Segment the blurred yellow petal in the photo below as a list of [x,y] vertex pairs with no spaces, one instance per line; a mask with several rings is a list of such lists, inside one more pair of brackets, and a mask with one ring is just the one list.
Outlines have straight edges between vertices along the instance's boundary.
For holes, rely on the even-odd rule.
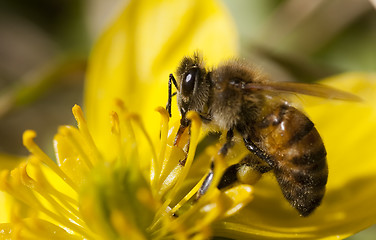
[[23,157],[17,156],[1,153],[0,154],[0,170],[7,169],[11,170],[12,169],[16,166],[22,161],[26,159]]
[[248,185],[241,184],[241,185],[236,186],[225,191],[224,192],[224,196],[225,196],[229,199],[228,205],[229,203],[228,209],[224,216],[225,217],[231,216],[232,215],[241,209],[249,203],[252,199],[253,198],[252,193],[252,187]]
[[2,239],[11,239],[12,233],[12,224],[8,223],[0,223],[0,230]]
[[[14,168],[21,162],[25,160],[25,157],[16,156],[2,153],[0,153],[0,171],[7,169],[10,170]],[[10,216],[9,213],[11,207],[10,206],[12,203],[12,199],[6,194],[2,192],[0,192],[0,206],[7,206],[4,208],[8,210],[6,211],[0,211],[0,222],[5,222],[9,221]]]
[[77,240],[82,238],[74,235],[59,226],[47,221],[39,219],[30,218],[22,220],[24,221],[14,224],[1,224],[0,229],[4,229],[5,236],[3,234],[4,239],[52,239],[61,240],[68,239]]
[[[0,206],[4,206],[4,209],[7,209],[6,204],[6,197],[5,193],[1,192],[0,193]],[[1,211],[0,216],[0,222],[7,222],[9,221],[7,212],[5,211]]]
[[[236,55],[237,45],[237,36],[234,25],[224,7],[214,0],[202,1],[197,0],[189,1],[167,0],[152,1],[147,0],[140,1],[130,1],[114,22],[101,37],[93,49],[89,63],[85,92],[85,105],[89,126],[97,142],[99,150],[104,154],[113,157],[108,142],[110,137],[108,133],[109,125],[106,115],[110,113],[114,99],[120,99],[124,101],[126,107],[133,112],[141,113],[146,123],[146,130],[153,136],[157,136],[159,127],[154,120],[157,116],[153,110],[158,106],[164,106],[167,101],[167,93],[168,75],[175,70],[183,55],[191,55],[194,50],[201,50],[205,52],[205,60],[211,64],[219,62],[225,57]],[[178,116],[176,109],[173,116]]]
[[374,203],[376,196],[376,155],[374,151],[376,144],[376,75],[363,73],[348,73],[323,80],[322,83],[353,93],[363,98],[364,102],[353,102],[326,100],[310,97],[303,97],[303,102],[309,106],[304,109],[315,124],[321,134],[327,149],[328,154],[329,176],[326,193],[321,206],[310,216],[305,218],[299,217],[295,210],[290,207],[284,199],[278,185],[272,176],[264,176],[260,182],[254,186],[254,199],[249,205],[236,215],[214,225],[215,236],[223,236],[238,239],[317,239],[342,239],[376,223],[376,207]]

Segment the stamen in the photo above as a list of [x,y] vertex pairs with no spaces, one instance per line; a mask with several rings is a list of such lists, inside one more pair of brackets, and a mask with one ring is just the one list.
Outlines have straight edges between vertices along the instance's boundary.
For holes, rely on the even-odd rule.
[[111,132],[116,135],[120,135],[120,126],[119,117],[117,113],[113,111],[113,113],[112,111],[110,115],[111,123]]
[[[170,231],[176,231],[181,226],[187,225],[192,226],[186,230],[187,234],[190,235],[201,231],[201,229],[205,227],[210,225],[214,220],[218,218],[223,211],[223,206],[219,200],[220,192],[219,190],[216,190],[209,199],[210,201],[205,200],[201,199],[194,204],[189,210],[177,218],[169,224]],[[196,222],[192,222],[193,218]]]
[[198,114],[194,112],[188,112],[187,114],[187,118],[191,120],[191,132],[190,145],[190,149],[188,152],[188,154],[185,166],[184,166],[180,175],[176,183],[168,194],[168,195],[165,201],[160,209],[156,214],[156,217],[153,223],[150,227],[151,230],[156,227],[155,223],[158,218],[162,218],[166,217],[166,210],[172,201],[175,197],[178,191],[185,179],[192,164],[198,142],[201,126],[201,120]]
[[158,182],[159,182],[163,164],[161,166],[160,163],[165,160],[165,155],[167,144],[167,139],[169,127],[168,122],[169,124],[169,114],[166,110],[166,109],[162,107],[158,107],[157,109],[156,107],[156,111],[160,113],[161,117],[161,123],[160,130],[161,132],[159,157],[154,163],[155,174],[156,178],[153,186],[155,187]]
[[84,149],[82,149],[83,142],[82,139],[76,139],[79,138],[79,134],[78,130],[70,126],[60,126],[58,129],[58,133],[67,138],[72,148],[76,150],[81,158],[79,159],[81,160],[85,163],[88,168],[91,169],[93,168],[93,163],[91,162],[92,158],[88,157]]
[[193,161],[198,142],[201,126],[201,120],[199,116],[196,112],[188,112],[187,114],[187,118],[192,121],[191,122],[191,136],[189,142],[190,140],[190,147],[185,165],[181,174],[177,182],[171,191],[169,198],[170,199],[165,202],[170,201],[170,203],[177,192],[182,183],[185,179],[187,175]]
[[[141,131],[142,135],[144,135],[149,146],[151,150],[152,154],[149,177],[150,175],[150,182],[152,186],[154,186],[158,185],[156,179],[155,181],[156,173],[160,168],[155,148],[153,143],[143,124],[141,119],[139,115],[137,114],[129,114],[128,117],[129,118],[133,120]],[[156,196],[157,194],[157,189],[156,187],[152,187],[151,190],[153,191],[153,195]]]
[[98,162],[100,158],[100,152],[99,154],[98,149],[96,146],[88,128],[83,112],[80,106],[76,105],[74,105],[73,109],[72,107],[72,112],[77,122],[78,128],[89,146],[89,148],[91,152],[90,157],[91,155],[94,164],[98,163]]
[[73,189],[77,192],[78,192],[78,186],[58,167],[56,163],[49,158],[39,147],[40,146],[36,145],[33,139],[36,137],[36,133],[34,131],[30,130],[26,130],[23,135],[23,143],[24,145],[29,151],[31,153],[37,157],[44,163],[52,170],[61,178]]
[[122,100],[118,98],[114,99],[114,104],[123,112],[127,112],[127,110],[123,101],[124,100]]
[[[35,178],[35,180],[31,179],[28,175],[26,171],[26,167],[24,168],[23,177],[24,178],[29,181],[33,181],[37,191],[42,195],[46,193],[58,200],[63,205],[64,211],[69,210],[74,215],[69,218],[75,218],[79,221],[82,217],[80,213],[77,209],[78,209],[78,201],[71,197],[57,190],[51,185],[45,176],[41,168],[40,161],[35,158],[31,158],[29,162],[33,166]],[[60,204],[56,203],[57,204],[60,206]]]
[[[83,223],[78,216],[69,211],[58,203],[52,196],[49,192],[47,186],[43,185],[43,183],[41,182],[36,181],[30,177],[27,173],[26,169],[26,165],[22,165],[20,168],[20,175],[23,185],[24,185],[30,189],[35,191],[39,193],[53,208],[61,217],[66,219],[66,220],[70,219],[74,219],[74,221],[79,222],[83,225]],[[43,175],[38,163],[35,167],[35,174],[39,180],[44,178],[40,175]],[[77,213],[76,209],[75,212]]]
[[60,226],[59,226],[47,221],[34,217],[32,218],[28,218],[23,220],[22,223],[22,232],[19,233],[23,235],[22,236],[18,236],[22,239],[71,239],[73,235],[72,234],[68,229],[64,229]]
[[[21,194],[11,194],[28,205],[32,208],[44,213],[59,222],[59,223],[84,236],[90,236],[90,233],[86,230],[88,229],[85,223],[81,219],[81,215],[76,209],[71,207],[65,208],[57,201],[54,199],[58,199],[61,203],[65,201],[56,197],[58,196],[52,194],[49,187],[41,182],[33,179],[29,176],[26,170],[27,164],[22,164],[16,171],[12,171],[12,179],[21,179],[22,185],[13,188]],[[35,159],[30,162],[34,168],[34,173],[37,180],[46,179],[40,167],[40,162]],[[48,209],[46,203],[40,201],[43,199],[35,197],[35,192],[39,193],[45,201],[47,201],[54,211]],[[67,203],[67,206],[71,205]]]
[[142,121],[139,115],[137,114],[132,114],[132,113],[128,115],[129,118],[135,121],[135,122],[138,126],[141,131],[145,137],[147,141],[149,146],[151,149],[153,157],[153,160],[156,161],[158,159],[157,156],[154,146],[154,145],[151,139],[149,134],[148,134]]
[[192,197],[196,194],[202,185],[205,180],[206,176],[206,173],[197,184],[191,189],[189,193],[187,193],[181,201],[174,206],[175,207],[171,209],[171,214],[176,213],[176,211],[180,208]]
[[124,160],[129,159],[131,159],[136,155],[137,145],[136,139],[133,127],[130,121],[129,114],[127,110],[124,105],[123,101],[119,99],[115,99],[115,104],[117,107],[122,121],[119,120],[119,129],[123,129],[124,127],[124,131],[120,134],[126,134],[126,136],[123,136],[119,135],[120,141],[122,148],[120,152],[124,157],[123,158]]
[[[110,113],[111,131],[114,136],[115,136],[115,140],[117,149],[115,151],[119,153],[118,158],[119,159],[125,160],[126,159],[124,155],[123,147],[122,143],[121,134],[120,124],[119,117],[117,113],[113,111],[113,112]],[[121,163],[124,163],[122,160]]]
[[[86,176],[90,172],[90,168],[88,166],[84,161],[82,157],[70,139],[66,136],[60,133],[56,133],[54,137],[53,142],[56,160],[58,165],[60,169],[68,175],[77,186],[81,186],[85,181]],[[83,138],[77,129],[74,131],[79,135],[77,140],[83,148],[84,142]]]
[[[188,224],[194,227],[188,228],[188,235],[193,235],[196,233],[202,233],[206,229],[210,230],[210,224],[217,219],[221,218],[223,216],[229,216],[244,206],[252,198],[246,199],[249,195],[242,192],[244,190],[251,189],[248,185],[244,189],[243,187],[228,190],[224,193],[218,190],[217,186],[221,178],[221,177],[227,166],[222,156],[218,153],[219,147],[211,147],[207,148],[208,155],[213,156],[214,166],[213,180],[206,193],[186,211],[169,225],[169,229],[173,231],[178,229],[180,225]],[[198,184],[188,193],[186,197],[179,202],[170,212],[175,212],[191,197],[198,189],[200,187],[206,176],[204,176]],[[238,192],[243,194],[239,198],[236,195],[236,190],[241,190]],[[193,218],[196,222],[192,223]]]
[[91,234],[83,227],[73,223],[70,219],[57,214],[50,210],[46,208],[39,198],[35,197],[34,191],[43,193],[43,190],[37,190],[37,186],[33,180],[27,175],[26,169],[26,163],[24,163],[18,168],[14,169],[11,173],[11,177],[3,180],[7,181],[10,186],[6,191],[15,198],[29,206],[32,209],[43,213],[65,226],[78,233],[89,238]]

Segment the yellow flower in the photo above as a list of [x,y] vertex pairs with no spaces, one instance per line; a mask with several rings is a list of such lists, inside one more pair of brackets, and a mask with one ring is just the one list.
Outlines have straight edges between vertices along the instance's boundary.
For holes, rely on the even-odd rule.
[[[177,147],[172,144],[179,124],[179,115],[175,104],[171,120],[162,106],[167,102],[167,75],[175,69],[182,56],[191,54],[196,50],[203,50],[207,66],[213,66],[220,61],[236,54],[236,36],[235,29],[223,7],[214,1],[130,1],[124,10],[102,36],[94,48],[90,61],[86,84],[85,101],[87,124],[80,107],[74,106],[73,112],[78,124],[78,129],[71,126],[61,126],[54,139],[56,165],[34,142],[35,133],[27,130],[24,135],[24,144],[32,155],[12,171],[1,171],[0,188],[16,200],[11,202],[9,223],[0,224],[1,238],[60,239],[207,239],[211,236],[227,237],[238,239],[296,239],[344,238],[376,222],[376,209],[373,205],[376,163],[372,148],[375,144],[374,134],[376,126],[375,75],[356,73],[343,75],[324,80],[324,83],[358,94],[365,99],[362,103],[331,101],[302,96],[307,114],[315,123],[322,136],[328,150],[329,178],[326,195],[321,206],[310,217],[302,218],[286,203],[272,175],[265,176],[255,185],[239,185],[224,191],[219,191],[215,186],[226,167],[240,156],[230,154],[224,160],[216,154],[220,146],[210,146],[202,150],[197,147],[200,140],[201,123],[196,113],[189,113],[192,123],[190,138],[185,134]],[[211,158],[216,164],[213,183],[206,194],[196,201],[195,196],[209,170]]]
[[[103,159],[96,146],[89,132],[80,107],[75,105],[73,112],[78,124],[78,129],[71,126],[61,126],[54,139],[57,164],[50,159],[34,142],[35,132],[29,130],[24,133],[23,142],[31,154],[27,162],[22,163],[12,171],[1,171],[0,189],[9,194],[17,201],[12,208],[10,223],[0,224],[3,238],[60,239],[118,239],[186,239],[191,238],[204,239],[211,235],[210,226],[214,221],[234,214],[251,200],[252,187],[241,185],[222,192],[213,187],[197,203],[193,203],[193,196],[202,182],[186,184],[185,179],[193,179],[194,171],[190,171],[198,140],[201,122],[197,114],[192,113],[188,116],[192,121],[190,144],[191,149],[186,156],[181,148],[173,145],[174,134],[168,135],[168,113],[162,108],[157,108],[162,116],[160,150],[156,151],[155,146],[150,142],[150,151],[154,153],[152,167],[145,172],[139,167],[142,160],[136,152],[148,147],[138,145],[132,123],[138,127],[140,134],[149,139],[149,135],[145,132],[139,116],[126,111],[122,103],[118,101],[118,113],[114,112],[111,115],[112,150],[116,152],[116,159]],[[223,159],[215,159],[218,169],[214,183],[218,182],[225,167]],[[178,161],[186,158],[186,163],[184,167]]]

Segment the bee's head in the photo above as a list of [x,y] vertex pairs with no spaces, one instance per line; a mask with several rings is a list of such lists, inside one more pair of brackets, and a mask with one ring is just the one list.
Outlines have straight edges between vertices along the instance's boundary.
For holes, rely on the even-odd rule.
[[197,52],[191,57],[184,57],[181,62],[176,72],[177,76],[178,91],[177,92],[177,100],[180,111],[182,115],[182,121],[186,121],[185,118],[186,113],[191,110],[199,113],[200,114],[205,114],[204,110],[207,102],[208,101],[210,84],[209,76],[205,69],[203,65],[201,56]]

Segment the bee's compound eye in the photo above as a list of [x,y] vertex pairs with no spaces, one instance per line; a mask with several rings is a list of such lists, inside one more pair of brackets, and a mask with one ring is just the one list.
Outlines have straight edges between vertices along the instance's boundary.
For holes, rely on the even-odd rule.
[[195,84],[198,73],[198,69],[196,68],[190,70],[189,71],[185,76],[182,83],[182,93],[184,96],[188,96],[191,94],[192,94]]

